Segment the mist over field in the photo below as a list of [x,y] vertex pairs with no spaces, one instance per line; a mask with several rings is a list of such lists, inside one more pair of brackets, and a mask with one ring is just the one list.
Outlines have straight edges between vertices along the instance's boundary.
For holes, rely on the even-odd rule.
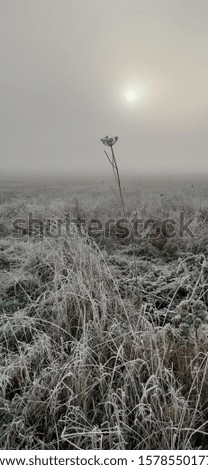
[[208,150],[207,136],[208,82],[207,78],[208,32],[207,27],[208,5],[205,0],[139,0],[107,0],[103,2],[96,0],[17,0],[0,0],[0,53],[1,61],[0,94],[1,103],[0,116],[1,137],[0,142],[0,174],[4,176],[48,175],[85,176],[108,174],[106,162],[101,153],[100,139],[107,135],[119,135],[117,147],[121,172],[139,176],[145,174],[158,175],[203,174],[208,172],[207,154]]

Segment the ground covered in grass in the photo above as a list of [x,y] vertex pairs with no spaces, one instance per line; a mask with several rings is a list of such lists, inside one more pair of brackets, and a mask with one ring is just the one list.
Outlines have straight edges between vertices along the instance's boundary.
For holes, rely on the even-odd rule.
[[129,219],[137,212],[140,217],[171,218],[178,221],[181,210],[187,217],[192,217],[193,238],[179,233],[161,248],[145,232],[141,239],[130,237],[126,239],[112,231],[107,240],[103,237],[94,239],[88,231],[86,223],[82,228],[82,237],[76,229],[70,238],[63,230],[60,236],[48,237],[34,231],[25,230],[18,238],[13,225],[15,218],[25,218],[29,212],[44,222],[49,216],[55,224],[56,217],[62,218],[65,213],[88,220],[93,217],[121,217],[118,201],[109,191],[109,187],[81,186],[68,192],[65,188],[47,189],[2,187],[0,213],[0,345],[1,391],[0,424],[1,428],[0,445],[2,449],[207,449],[208,419],[208,324],[208,267],[207,252],[208,208],[205,189],[188,185],[186,190],[164,190],[127,187],[125,191],[126,208]]

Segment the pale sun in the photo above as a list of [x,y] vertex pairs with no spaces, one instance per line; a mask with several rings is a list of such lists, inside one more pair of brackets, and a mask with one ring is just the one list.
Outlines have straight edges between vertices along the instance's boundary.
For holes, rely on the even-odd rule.
[[143,85],[139,83],[133,83],[123,88],[123,97],[126,102],[130,105],[141,105],[143,102],[145,98],[146,92],[145,94],[145,89]]
[[134,88],[130,88],[126,90],[125,97],[128,102],[135,102],[137,100],[138,96],[137,90]]

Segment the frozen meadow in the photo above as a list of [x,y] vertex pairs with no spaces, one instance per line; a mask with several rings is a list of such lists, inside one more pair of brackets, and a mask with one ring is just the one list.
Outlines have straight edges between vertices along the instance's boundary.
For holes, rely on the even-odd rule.
[[2,181],[0,196],[0,315],[1,380],[0,449],[207,449],[208,419],[208,337],[208,259],[208,185],[205,180],[168,181],[150,180],[133,181],[129,179],[124,182],[123,191],[127,221],[124,220],[114,184],[109,181],[76,181],[32,182]]

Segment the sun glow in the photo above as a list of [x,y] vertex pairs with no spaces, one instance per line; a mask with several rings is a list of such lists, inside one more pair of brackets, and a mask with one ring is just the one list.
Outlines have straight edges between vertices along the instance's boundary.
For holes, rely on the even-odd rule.
[[133,83],[124,87],[123,92],[123,97],[127,104],[128,103],[130,105],[138,106],[142,104],[145,100],[146,95],[145,91],[145,87],[140,83]]
[[144,77],[134,78],[124,77],[119,86],[115,95],[117,95],[117,103],[121,108],[124,112],[133,114],[136,112],[140,111],[144,112],[149,111],[153,108],[157,100],[160,93],[160,85],[156,79],[152,79],[148,77]]
[[128,88],[125,93],[125,97],[128,102],[135,102],[138,98],[138,93],[136,89],[132,87],[133,88]]

